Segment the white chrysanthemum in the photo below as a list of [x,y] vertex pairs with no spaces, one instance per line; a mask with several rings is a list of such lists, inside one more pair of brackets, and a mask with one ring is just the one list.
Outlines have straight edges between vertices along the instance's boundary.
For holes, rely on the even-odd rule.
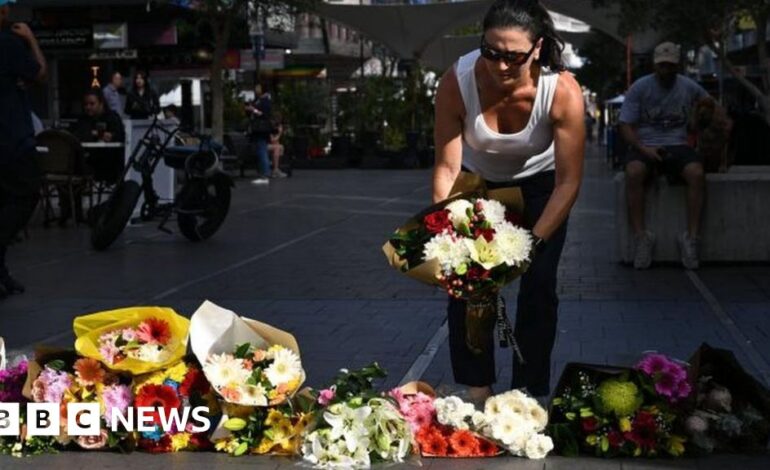
[[299,356],[290,349],[281,349],[274,352],[273,363],[263,373],[274,387],[287,383],[293,380],[300,380],[302,372],[302,366]]
[[552,439],[548,436],[540,434],[532,434],[528,440],[525,447],[525,456],[530,459],[544,459],[547,455],[554,447]]
[[437,259],[443,272],[447,273],[453,271],[459,266],[470,261],[470,253],[467,246],[463,241],[465,239],[456,239],[450,234],[443,233],[435,236],[424,245],[423,258],[425,261],[433,259]]
[[506,209],[504,205],[499,202],[494,200],[480,199],[483,214],[485,219],[494,226],[497,226],[505,222]]
[[445,209],[449,211],[449,217],[455,228],[459,227],[462,223],[467,225],[471,222],[468,216],[468,209],[473,209],[473,205],[470,201],[463,199],[459,199],[448,204]]
[[437,414],[437,419],[439,423],[460,429],[465,430],[469,429],[469,421],[475,412],[475,408],[472,404],[464,402],[459,398],[455,396],[451,396],[446,398],[435,399],[434,404]]
[[255,385],[243,385],[241,388],[242,394],[239,403],[240,404],[248,406],[268,406],[267,391],[262,384],[257,384]]
[[532,238],[529,232],[523,228],[517,227],[507,222],[497,227],[494,241],[501,257],[506,264],[510,266],[519,266],[530,259],[530,255],[532,248]]
[[487,423],[486,415],[480,411],[475,411],[472,416],[471,419],[474,429],[480,429],[484,427]]
[[490,270],[504,263],[504,259],[495,240],[489,242],[482,236],[481,236],[474,240],[467,238],[463,239],[468,249],[470,258],[475,262],[484,267],[484,269]]
[[212,354],[208,359],[206,363],[203,367],[204,374],[211,384],[216,387],[225,387],[231,384],[239,386],[243,384],[249,379],[251,372],[245,368],[243,361],[228,354]]

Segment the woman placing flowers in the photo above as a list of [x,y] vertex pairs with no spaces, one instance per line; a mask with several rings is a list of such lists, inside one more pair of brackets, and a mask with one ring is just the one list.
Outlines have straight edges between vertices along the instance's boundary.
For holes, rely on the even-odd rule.
[[[541,396],[549,394],[550,360],[555,337],[557,316],[556,273],[565,238],[568,215],[576,199],[581,181],[585,134],[582,90],[573,76],[565,72],[561,57],[563,45],[545,8],[536,1],[516,0],[497,0],[486,14],[480,49],[463,56],[442,78],[437,94],[435,116],[436,165],[433,176],[433,201],[438,202],[446,199],[461,170],[466,169],[483,177],[489,188],[516,186],[521,188],[525,202],[524,223],[536,239],[536,249],[529,270],[522,276],[517,308],[515,334],[524,362],[514,361],[512,389],[526,387],[531,394]],[[491,395],[491,386],[495,381],[493,334],[488,335],[490,346],[478,355],[466,346],[465,300],[450,298],[448,313],[451,358],[456,382],[470,386],[471,399],[482,400]]]

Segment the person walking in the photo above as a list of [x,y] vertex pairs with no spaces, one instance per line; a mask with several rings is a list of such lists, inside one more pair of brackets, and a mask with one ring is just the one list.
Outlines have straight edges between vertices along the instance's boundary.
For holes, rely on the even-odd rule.
[[[433,201],[445,200],[462,169],[481,175],[489,188],[521,187],[525,204],[523,223],[533,234],[535,247],[530,266],[521,279],[514,331],[524,362],[514,359],[512,388],[521,388],[541,399],[550,394],[551,357],[557,325],[557,269],[566,234],[568,216],[578,194],[582,179],[585,138],[583,93],[580,86],[571,73],[565,73],[561,55],[565,43],[557,34],[548,12],[538,1],[496,0],[485,15],[480,48],[463,56],[444,74],[438,89],[435,108],[436,163],[433,174]],[[449,345],[455,381],[468,387],[469,399],[478,403],[490,396],[496,380],[493,333],[489,333],[489,346],[480,354],[474,354],[465,343],[466,301],[450,298],[448,308]]]
[[269,184],[269,179],[271,175],[268,151],[268,144],[270,136],[273,131],[273,124],[271,119],[272,107],[272,99],[270,94],[261,83],[256,83],[254,90],[254,101],[246,105],[246,112],[249,119],[249,136],[254,148],[256,156],[258,176],[251,183],[255,185],[262,185]]
[[10,6],[16,0],[0,0],[0,104],[0,179],[0,298],[25,291],[24,286],[10,274],[6,264],[6,255],[8,247],[18,232],[26,225],[38,201],[40,179],[34,158],[36,152],[31,108],[26,90],[30,83],[45,81],[47,65],[36,38],[28,26],[23,23],[9,24]]

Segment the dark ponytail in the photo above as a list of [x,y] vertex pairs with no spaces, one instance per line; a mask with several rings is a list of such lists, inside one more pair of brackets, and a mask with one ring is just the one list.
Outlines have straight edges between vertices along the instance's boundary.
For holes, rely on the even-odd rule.
[[529,33],[531,41],[536,42],[540,37],[543,41],[538,62],[541,66],[547,67],[554,71],[563,71],[565,67],[562,57],[564,46],[564,41],[559,35],[556,30],[551,17],[547,10],[536,0],[496,0],[489,9],[483,20],[483,32],[495,28],[508,28],[517,27]]

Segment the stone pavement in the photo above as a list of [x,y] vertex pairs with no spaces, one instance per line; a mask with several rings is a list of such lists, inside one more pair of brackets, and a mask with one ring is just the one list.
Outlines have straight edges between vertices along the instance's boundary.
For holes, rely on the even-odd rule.
[[[436,386],[453,386],[443,323],[446,299],[440,292],[399,275],[387,265],[379,249],[391,230],[430,201],[430,171],[337,170],[333,171],[297,171],[292,179],[273,181],[268,188],[250,186],[246,180],[239,180],[230,214],[221,232],[208,242],[193,245],[178,235],[165,235],[150,224],[129,227],[115,246],[104,254],[89,250],[87,228],[31,228],[29,240],[11,249],[8,259],[17,276],[26,282],[29,293],[0,302],[0,333],[12,351],[29,353],[36,343],[72,346],[71,322],[76,315],[137,304],[167,305],[188,316],[204,299],[293,332],[299,341],[310,385],[321,386],[342,367],[355,368],[377,359],[391,374],[383,385],[391,388],[406,378],[421,378]],[[672,264],[640,273],[615,262],[612,179],[597,152],[590,152],[583,189],[573,214],[560,271],[560,322],[553,366],[554,382],[566,361],[626,364],[644,350],[655,349],[686,359],[703,341],[734,350],[747,370],[764,379],[770,372],[770,270],[765,266],[707,266],[693,275]],[[290,467],[294,461],[264,458],[235,459],[213,454],[159,456],[70,453],[27,460],[0,458],[0,468],[26,468],[30,463],[60,468],[183,468]],[[734,457],[679,461],[611,461],[552,457],[536,463],[512,458],[475,461],[425,460],[422,465],[438,469],[517,468],[716,468],[731,465],[752,468],[770,468],[769,457]],[[510,351],[498,353],[499,391],[510,382]],[[506,298],[515,299],[516,284],[506,290]]]

